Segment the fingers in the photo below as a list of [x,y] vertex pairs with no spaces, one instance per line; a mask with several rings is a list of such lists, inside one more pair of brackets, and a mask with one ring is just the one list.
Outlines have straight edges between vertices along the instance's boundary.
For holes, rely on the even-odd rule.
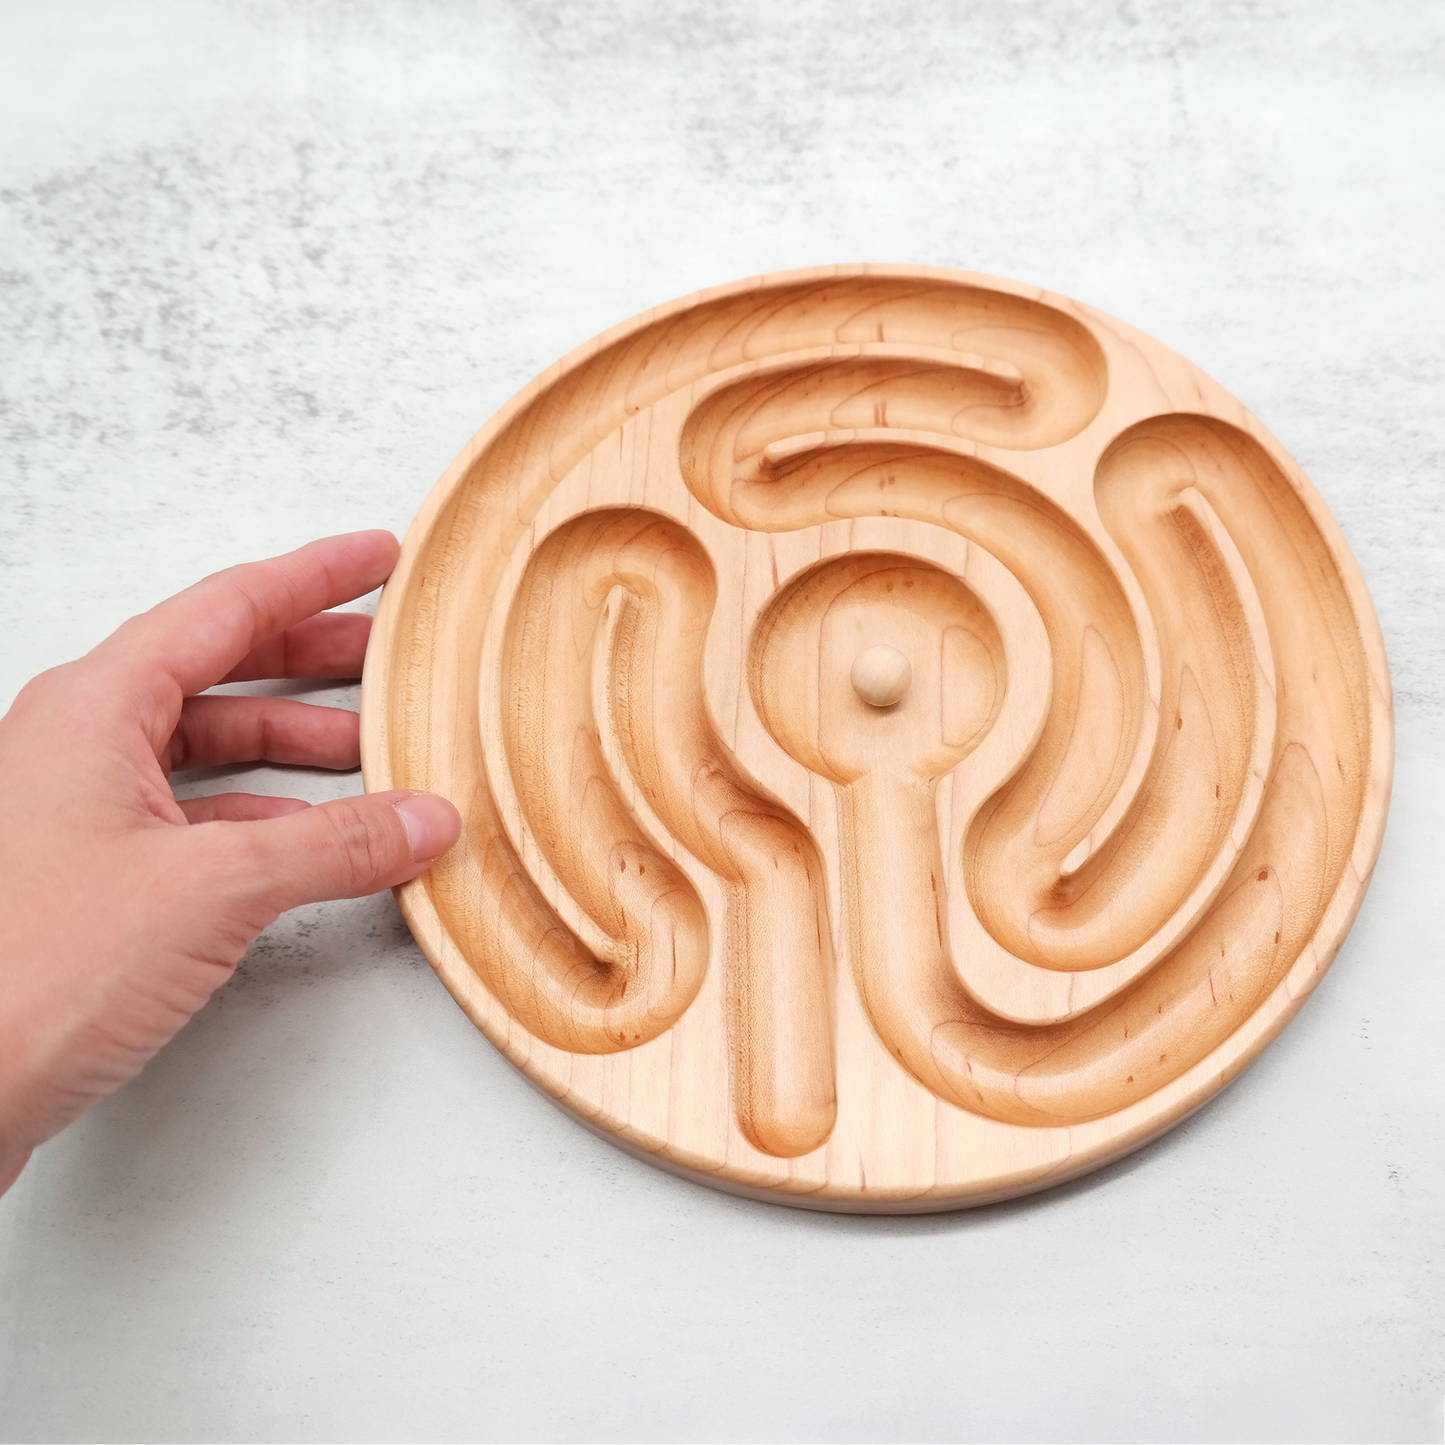
[[175,729],[158,758],[169,771],[234,763],[258,761],[339,769],[350,769],[359,765],[359,718],[355,712],[305,703],[294,699],[209,696],[187,698],[183,705]]
[[228,683],[275,678],[360,678],[372,619],[363,613],[321,613],[263,641],[220,681]]
[[233,879],[250,896],[265,904],[267,912],[281,912],[308,902],[363,896],[401,883],[417,875],[456,841],[462,824],[454,806],[435,795],[398,791],[333,801],[270,820],[223,826],[216,845],[233,853],[227,861]]
[[388,531],[357,532],[321,540],[279,557],[234,567],[209,577],[126,623],[90,655],[143,682],[166,682],[188,695],[204,690],[234,670],[264,641],[318,613],[371,591],[389,576],[400,548]]
[[179,806],[190,824],[218,821],[243,822],[256,821],[284,816],[307,809],[310,805],[300,799],[240,793],[227,793],[180,801]]

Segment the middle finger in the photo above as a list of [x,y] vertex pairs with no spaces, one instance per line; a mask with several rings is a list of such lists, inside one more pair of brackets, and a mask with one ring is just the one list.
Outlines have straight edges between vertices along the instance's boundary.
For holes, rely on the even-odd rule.
[[357,713],[283,698],[202,696],[187,699],[168,745],[168,752],[159,759],[168,771],[258,761],[349,770],[359,765],[359,719]]
[[360,676],[372,620],[369,615],[357,613],[324,612],[307,619],[261,642],[220,681],[227,683],[278,678],[355,678]]

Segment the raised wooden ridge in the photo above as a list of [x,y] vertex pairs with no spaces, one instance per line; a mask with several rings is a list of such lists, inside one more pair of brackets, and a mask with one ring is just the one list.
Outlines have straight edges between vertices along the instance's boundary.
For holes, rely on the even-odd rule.
[[1336,953],[1366,888],[1384,825],[1393,748],[1388,672],[1370,600],[1341,532],[1296,464],[1238,401],[1161,344],[1080,304],[998,279],[931,268],[855,265],[760,277],[679,300],[613,329],[544,373],[488,423],[443,477],[416,519],[378,613],[363,685],[363,759],[367,786],[430,788],[456,801],[467,823],[461,844],[398,896],[414,934],[458,1003],[522,1071],[587,1122],[654,1161],[731,1190],[815,1208],[904,1213],[981,1203],[1062,1182],[1134,1148],[1189,1113],[1247,1065],[1292,1017]]

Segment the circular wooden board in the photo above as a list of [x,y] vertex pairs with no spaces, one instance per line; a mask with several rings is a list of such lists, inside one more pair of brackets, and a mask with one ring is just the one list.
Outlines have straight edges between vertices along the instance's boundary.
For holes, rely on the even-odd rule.
[[467,821],[462,842],[399,897],[412,931],[456,1001],[519,1069],[589,1124],[656,1162],[725,1189],[817,1209],[909,1213],[989,1202],[1062,1182],[1118,1157],[1180,1120],[1237,1075],[1292,1017],[1334,956],[1365,892],[1385,821],[1393,749],[1388,670],[1371,602],[1341,532],[1301,470],[1239,402],[1167,348],[1088,307],[1004,280],[931,268],[863,265],[769,275],[683,298],[607,332],[543,373],[487,424],[442,478],[413,525],[379,610],[362,689],[366,784],[434,790],[455,801]]

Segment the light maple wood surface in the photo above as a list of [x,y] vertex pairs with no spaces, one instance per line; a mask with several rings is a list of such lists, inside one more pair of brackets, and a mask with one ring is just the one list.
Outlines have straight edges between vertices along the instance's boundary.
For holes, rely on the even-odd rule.
[[907,1213],[983,1203],[1059,1183],[1134,1149],[1202,1104],[1258,1055],[1300,1006],[1335,955],[1366,889],[1383,830],[1393,754],[1389,678],[1373,608],[1344,539],[1313,487],[1275,440],[1230,394],[1161,344],[1083,305],[1005,280],[929,268],[864,265],[764,276],[682,299],[617,327],[547,370],[488,423],[443,477],[415,521],[379,610],[362,689],[366,784],[435,790],[457,802],[467,823],[461,844],[398,896],[413,933],[456,1000],[507,1058],[586,1122],[660,1164],[737,1192],[820,1209]]

